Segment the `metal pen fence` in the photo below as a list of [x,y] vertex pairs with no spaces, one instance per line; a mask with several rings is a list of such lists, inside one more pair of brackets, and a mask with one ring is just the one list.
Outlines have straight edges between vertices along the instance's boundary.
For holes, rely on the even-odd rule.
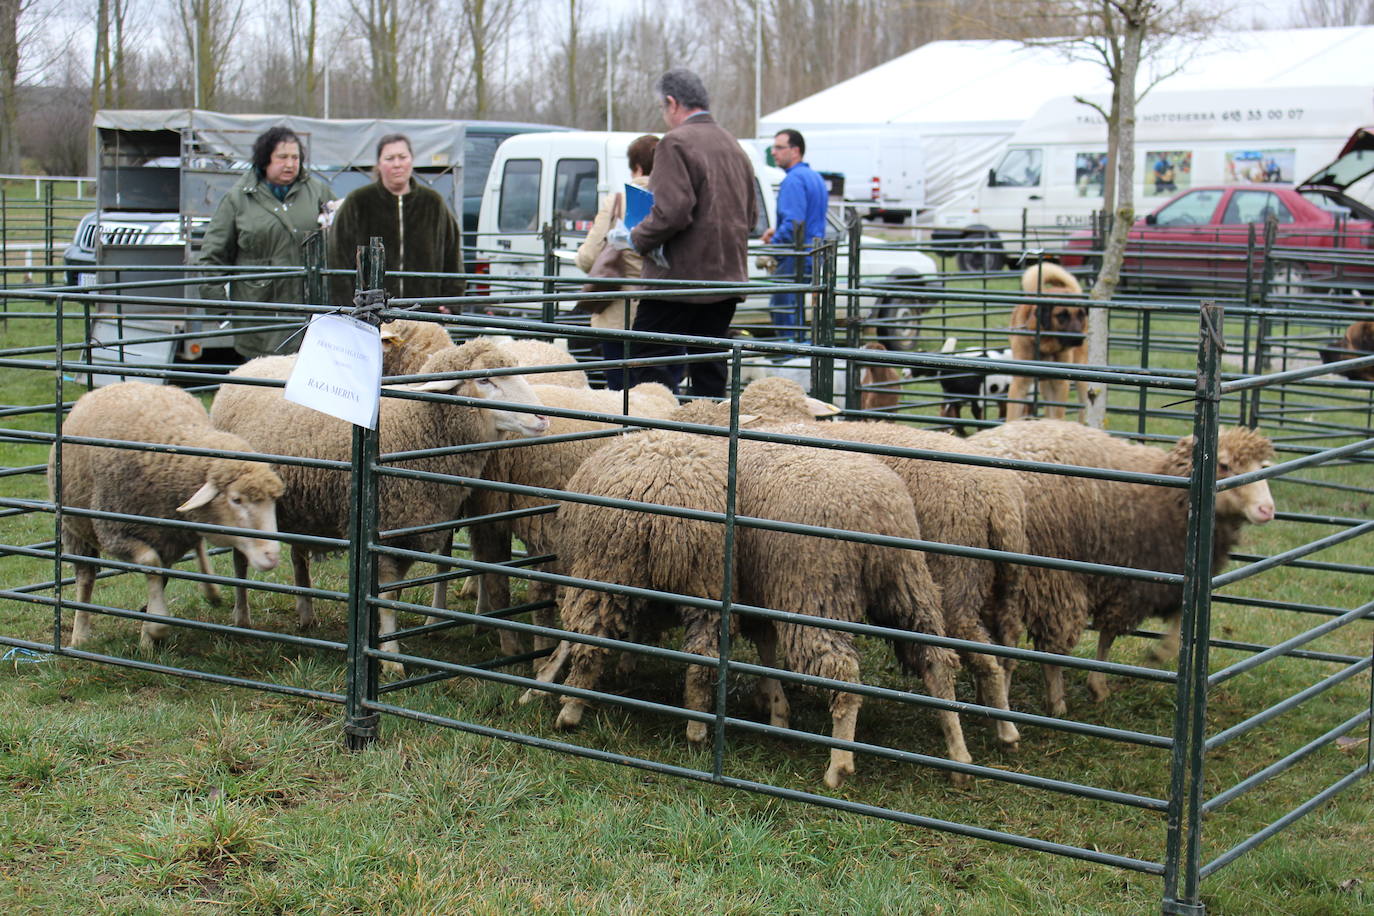
[[[1371,729],[1369,627],[1374,569],[1367,560],[1374,384],[1331,380],[1312,357],[1323,337],[1361,314],[1334,292],[1302,290],[1281,305],[1124,300],[1111,306],[1113,367],[1059,367],[921,350],[880,354],[857,346],[884,333],[882,323],[843,306],[884,290],[838,280],[829,256],[812,284],[659,285],[655,295],[689,295],[705,289],[757,297],[786,288],[815,297],[810,344],[743,337],[721,342],[586,328],[558,308],[575,293],[551,268],[539,275],[484,276],[499,292],[449,301],[455,315],[424,315],[461,338],[492,333],[712,345],[733,367],[729,419],[718,428],[546,407],[549,416],[602,421],[612,428],[493,445],[503,449],[536,449],[560,442],[621,440],[620,430],[673,430],[721,439],[724,490],[710,509],[417,469],[415,461],[464,448],[382,454],[377,434],[355,427],[350,454],[325,460],[250,452],[231,456],[349,475],[350,536],[282,533],[291,548],[344,553],[322,581],[306,585],[195,570],[102,558],[101,587],[123,601],[74,602],[60,532],[71,517],[103,517],[191,528],[205,535],[244,533],[236,529],[84,509],[42,496],[43,452],[83,446],[167,450],[165,444],[72,438],[61,427],[82,379],[110,368],[88,358],[89,303],[200,307],[214,320],[255,328],[252,305],[127,295],[114,285],[98,292],[27,290],[10,320],[37,333],[0,353],[7,391],[0,437],[8,495],[0,499],[0,645],[338,704],[351,747],[384,739],[384,716],[403,717],[493,738],[1158,876],[1165,913],[1203,913],[1203,882],[1371,772],[1369,745],[1356,757],[1340,748]],[[1154,570],[1053,557],[749,514],[740,500],[741,465],[760,444],[1099,480],[1188,490],[1186,561],[1180,570]],[[1104,661],[918,632],[879,621],[820,617],[807,594],[782,607],[749,603],[729,567],[760,531],[797,536],[796,544],[851,543],[928,558],[945,556],[1165,584],[1181,589],[1181,639],[1173,666]],[[1143,442],[1195,436],[1190,477],[1166,476],[828,440],[822,424],[802,432],[759,432],[740,420],[739,398],[750,364],[779,354],[808,357],[813,394],[829,399],[842,378],[848,415],[942,428],[940,377],[993,370],[1103,382],[1113,391],[1109,425]],[[474,561],[469,553],[400,549],[379,510],[379,489],[396,478],[519,495],[546,505],[590,505],[625,511],[626,538],[635,519],[679,517],[707,526],[721,546],[719,587],[705,595],[571,575],[548,554],[517,552],[509,562]],[[531,617],[550,603],[514,598],[509,608],[437,607],[414,590],[486,574],[534,585],[586,590],[703,614],[713,635],[706,650],[635,632],[600,636]],[[1030,712],[1042,698],[1018,677],[1007,710],[978,695],[938,696],[880,660],[885,645],[952,648],[963,654],[1125,678],[1127,701],[1095,710],[1074,690],[1070,717]],[[166,619],[131,609],[125,573],[247,588],[255,600],[309,598],[344,604],[346,626],[311,635],[233,626],[200,602]],[[949,278],[907,318],[918,346],[950,336],[985,347],[1006,337],[1006,313],[1023,296]],[[1234,569],[1211,570],[1212,518],[1218,493],[1259,480],[1281,487],[1279,521],[1289,533],[1258,552],[1236,552]],[[741,634],[788,626],[857,640],[862,677],[857,683],[776,664]],[[599,690],[532,678],[549,648],[502,649],[500,633],[623,652],[637,663]],[[177,627],[176,639],[150,659],[128,648],[128,633],[109,625],[95,649],[66,647],[63,630],[76,610]],[[1216,483],[1220,427],[1228,422],[1264,425],[1281,454],[1275,465]],[[1015,753],[970,727],[971,763],[942,754],[932,718],[951,711],[978,723],[1016,725],[1044,754]],[[862,697],[865,725],[853,738],[835,737],[805,689]],[[516,692],[531,689],[600,706],[573,738],[546,720],[548,703],[514,704]],[[167,363],[126,367],[121,374],[209,391],[228,368]],[[860,410],[859,370],[877,364],[913,373],[888,386],[898,403],[881,411]],[[758,718],[751,701],[760,678],[797,688],[791,724]],[[838,751],[860,754],[863,776],[840,790],[818,788],[821,756]],[[435,565],[435,574],[379,583],[376,560],[384,555]],[[942,782],[951,774],[978,779],[978,795],[992,803],[970,818]],[[707,709],[689,707],[677,687],[694,667],[714,672]],[[458,529],[545,511],[525,508],[485,518],[434,518],[430,529]],[[217,654],[218,640],[232,640],[234,660],[257,654],[263,674],[247,677]],[[409,392],[405,398],[476,407],[473,396]],[[378,633],[383,608],[408,615],[394,634]],[[668,732],[687,724],[706,728],[701,747]],[[1284,777],[1302,771],[1318,789],[1291,788]],[[366,287],[385,285],[375,254]],[[1024,811],[1008,824],[989,814],[1004,807]],[[382,663],[404,665],[403,677],[383,679]],[[383,316],[417,318],[396,300]],[[1340,366],[1368,367],[1374,356],[1355,357]],[[271,665],[284,652],[306,665]],[[615,363],[586,359],[588,371]]]

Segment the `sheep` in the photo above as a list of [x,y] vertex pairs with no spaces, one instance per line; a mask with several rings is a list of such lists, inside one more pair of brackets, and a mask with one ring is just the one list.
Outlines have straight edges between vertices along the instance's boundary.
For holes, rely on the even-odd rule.
[[[576,360],[566,348],[550,342],[538,339],[515,339],[502,335],[490,338],[509,355],[515,365],[527,367],[544,367],[564,365],[576,366]],[[557,372],[538,373],[530,376],[531,381],[542,384],[584,389],[591,388],[585,371],[575,368]]]
[[455,346],[446,328],[437,322],[426,322],[410,320],[395,320],[381,325],[380,334],[383,351],[383,367],[382,372],[384,376],[401,376],[418,374],[427,357],[434,352]]
[[[265,464],[242,459],[108,448],[65,442],[61,448],[61,490],[58,494],[59,449],[55,444],[49,455],[47,476],[51,498],[69,507],[250,529],[269,535],[276,532],[276,504],[283,491],[283,481]],[[243,438],[214,429],[203,405],[180,388],[125,381],[85,393],[77,400],[62,429],[65,435],[241,452],[254,451]],[[98,558],[102,551],[118,559],[154,567],[171,566],[191,547],[208,570],[199,532],[146,522],[67,516],[62,527],[62,546],[69,553]],[[272,538],[207,533],[210,541],[235,548],[235,556],[263,571],[276,567],[280,547]],[[147,573],[147,613],[167,617],[164,574]],[[96,564],[75,560],[77,602],[89,603],[96,575]],[[81,646],[91,635],[91,613],[77,609],[69,646]],[[146,650],[169,632],[166,624],[144,622],[140,642]],[[210,583],[202,583],[207,597],[214,601],[218,593]]]
[[[574,439],[498,450],[490,457],[484,475],[488,480],[561,490],[582,462],[605,443],[605,438]],[[511,559],[511,534],[521,539],[532,556],[556,552],[561,519],[555,512],[475,525],[470,528],[473,559],[494,564]],[[621,414],[624,410],[626,392],[535,384],[531,387],[542,404],[550,407],[606,414]],[[469,515],[482,516],[548,505],[549,499],[475,487],[468,504]],[[629,416],[665,418],[679,406],[676,398],[664,385],[643,382],[628,391]],[[499,574],[483,574],[476,607],[479,613],[508,606],[510,598],[509,578]],[[549,436],[617,428],[612,423],[550,416]],[[538,581],[529,582],[528,602],[552,600],[554,587]],[[503,651],[513,655],[520,647],[516,634],[501,630]],[[551,613],[536,613],[535,622],[551,626],[555,620]],[[535,639],[535,648],[547,648],[547,640]]]
[[[1188,515],[1188,490],[1037,473],[1026,473],[1027,527],[1032,552],[1040,555],[1175,573],[1183,572]],[[1165,618],[1170,629],[1153,654],[1162,660],[1176,654],[1181,620],[1181,590],[1178,586],[1032,567],[1024,575],[1028,628],[1038,650],[1069,654],[1090,622],[1098,631],[1097,660],[1106,661],[1113,641],[1151,617]],[[1168,450],[1121,441],[1102,431],[1063,421],[1016,421],[976,433],[968,442],[989,454],[1044,462],[1182,476],[1191,474],[1193,439],[1185,436]],[[1265,524],[1273,518],[1275,509],[1267,482],[1259,481],[1217,493],[1212,561],[1213,570],[1226,561],[1244,523]],[[1222,477],[1246,473],[1267,465],[1274,454],[1271,442],[1251,429],[1223,429],[1219,439],[1218,474]],[[1046,704],[1051,715],[1064,716],[1066,709],[1061,667],[1045,665]],[[1094,700],[1103,701],[1109,693],[1103,673],[1092,671],[1087,681]]]
[[[212,405],[211,416],[217,427],[244,435],[259,452],[344,461],[351,460],[352,425],[285,400],[278,388],[223,384]],[[539,436],[549,425],[542,415],[442,402],[383,397],[378,424],[380,454],[492,441],[500,431]],[[288,489],[277,510],[283,532],[336,538],[349,536],[350,475],[334,469],[284,466],[279,470]],[[454,518],[469,491],[465,486],[387,476],[379,484],[379,531],[428,525]],[[516,375],[430,381],[405,390],[439,392],[530,405],[539,404],[526,380]],[[420,369],[422,375],[508,368],[513,363],[494,343],[479,339],[431,354]],[[457,476],[479,477],[489,457],[488,450],[397,462],[392,466]],[[294,363],[289,356],[257,358],[233,371],[229,377],[285,379]],[[384,539],[387,546],[434,553],[447,542],[448,531],[438,530]],[[385,554],[377,558],[378,582],[401,580],[413,561]],[[310,549],[295,547],[291,550],[296,586],[310,588]],[[307,595],[296,596],[299,625],[308,626],[314,622],[313,602]],[[246,625],[248,613],[246,588],[238,587],[234,618]],[[379,611],[383,635],[395,630],[395,610],[383,606]],[[389,673],[401,673],[401,666],[387,661],[383,666]],[[396,651],[393,641],[382,644],[385,651]],[[241,579],[247,570],[235,567]]]
[[[1025,531],[1025,498],[1019,477],[1010,471],[922,459],[874,455],[898,473],[911,498],[923,537],[936,542],[1019,553],[1029,552]],[[1022,565],[930,553],[926,559],[931,575],[943,593],[943,619],[946,635],[970,641],[1015,646],[1025,628],[1025,610],[1021,600]],[[750,429],[894,447],[965,453],[976,451],[956,436],[880,422],[813,422],[818,412],[798,386],[781,378],[752,382],[741,395],[739,411],[773,425],[751,424]],[[1007,710],[1011,661],[977,653],[963,654],[973,671],[981,703]],[[998,720],[995,726],[1000,742],[1015,749],[1020,737],[1013,723]]]
[[[852,622],[868,617],[887,627],[944,636],[937,588],[919,552],[743,527],[736,532],[732,586],[734,601]],[[737,468],[737,512],[742,515],[903,537],[920,536],[909,497],[896,474],[867,456],[740,441]],[[562,506],[563,553],[571,576],[718,600],[725,581],[722,528],[714,523],[571,502]],[[715,437],[651,430],[608,443],[588,458],[568,482],[568,491],[716,512],[726,511],[727,444]],[[652,601],[590,589],[563,587],[560,603],[565,629],[590,635],[644,641],[680,620],[685,626],[684,650],[709,657],[715,655],[719,616],[713,611],[686,606],[679,615]],[[851,633],[743,616],[735,619],[744,635],[756,641],[764,664],[776,667],[778,651],[785,666],[800,672],[853,682],[859,680],[859,658]],[[951,700],[958,657],[950,650],[898,640],[894,646],[902,663],[918,670],[932,696]],[[566,662],[568,686],[593,690],[599,681],[609,651],[592,645],[564,642],[538,675],[548,682]],[[831,693],[832,736],[853,741],[861,697],[837,690]],[[704,711],[710,707],[712,670],[690,665],[683,698],[686,708]],[[944,709],[937,714],[951,760],[970,763],[957,713]],[[833,747],[824,783],[833,789],[854,771],[853,753]],[[786,727],[789,713],[781,688],[769,679],[764,685],[772,724]],[[586,701],[565,695],[556,725],[570,729],[580,722]],[[707,737],[703,723],[694,721],[687,724],[687,739],[697,743]],[[690,421],[710,405],[689,404],[673,417]],[[951,779],[962,785],[967,779],[956,772]]]

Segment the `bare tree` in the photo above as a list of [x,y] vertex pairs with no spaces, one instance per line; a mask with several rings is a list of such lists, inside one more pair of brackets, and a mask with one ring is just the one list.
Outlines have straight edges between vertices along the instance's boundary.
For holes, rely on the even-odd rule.
[[1374,24],[1374,0],[1303,0],[1295,18],[1295,25],[1301,25],[1305,27],[1332,27]]
[[20,109],[20,77],[27,66],[40,67],[56,56],[53,52],[44,55],[42,61],[32,59],[39,53],[39,38],[53,8],[42,6],[40,0],[0,0],[0,173],[17,173],[20,169],[20,150],[18,124]]
[[225,88],[232,76],[229,70],[231,45],[239,38],[244,19],[244,0],[177,0],[178,23],[185,46],[192,59],[193,98],[201,107],[212,108],[219,107],[221,90]]
[[318,33],[320,5],[318,0],[285,0],[284,4],[287,17],[288,34],[290,43],[292,83],[296,90],[296,111],[308,114],[318,114],[320,102],[318,95],[321,72],[317,60]]

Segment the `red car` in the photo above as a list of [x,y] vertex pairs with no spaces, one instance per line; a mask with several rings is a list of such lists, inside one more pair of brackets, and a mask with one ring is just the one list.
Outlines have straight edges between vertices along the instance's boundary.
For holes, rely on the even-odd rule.
[[[1244,281],[1250,230],[1254,225],[1257,246],[1263,246],[1265,221],[1272,212],[1278,222],[1274,245],[1275,273],[1285,283],[1361,287],[1374,283],[1374,208],[1345,194],[1346,188],[1374,172],[1374,127],[1357,131],[1334,163],[1296,187],[1269,184],[1202,186],[1183,191],[1140,220],[1130,230],[1122,280],[1128,286],[1187,284],[1191,281]],[[1066,267],[1080,267],[1099,260],[1073,251],[1094,248],[1091,232],[1075,232],[1070,238],[1062,261]],[[1256,277],[1264,265],[1256,259]]]

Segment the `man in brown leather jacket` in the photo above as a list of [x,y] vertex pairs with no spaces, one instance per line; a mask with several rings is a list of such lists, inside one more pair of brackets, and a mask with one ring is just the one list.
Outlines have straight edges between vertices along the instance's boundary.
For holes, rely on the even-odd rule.
[[[709,112],[709,96],[699,77],[686,69],[673,69],[662,75],[654,86],[669,130],[657,147],[649,186],[655,197],[651,213],[635,227],[630,238],[635,249],[645,255],[643,278],[740,283],[747,282],[747,240],[758,216],[752,165],[734,137],[716,123]],[[647,289],[634,322],[634,330],[718,338],[725,338],[740,296],[716,293],[656,298]],[[631,383],[658,381],[676,391],[685,371],[690,374],[690,394],[723,397],[727,371],[723,359],[687,364],[631,368]],[[652,357],[712,351],[708,348],[635,343],[630,354],[635,357]]]

